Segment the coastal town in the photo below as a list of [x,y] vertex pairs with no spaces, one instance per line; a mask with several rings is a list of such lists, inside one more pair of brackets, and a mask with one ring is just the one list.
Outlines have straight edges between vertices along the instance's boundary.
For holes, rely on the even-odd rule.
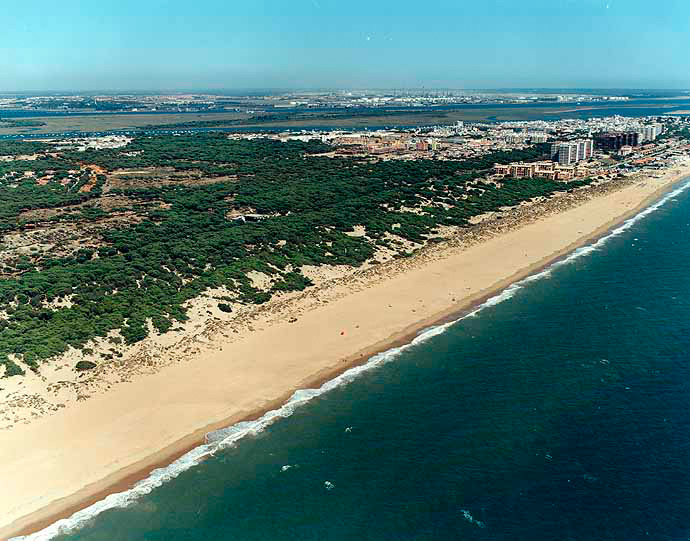
[[[49,438],[68,438],[76,419],[117,411],[145,396],[148,386],[174,394],[184,384],[210,400],[191,409],[183,432],[205,431],[217,405],[231,396],[240,409],[251,411],[258,403],[236,374],[275,384],[270,393],[319,384],[312,374],[333,374],[358,365],[407,329],[404,340],[449,314],[468,309],[488,293],[502,289],[635,212],[690,174],[687,116],[611,117],[597,119],[511,122],[459,122],[451,125],[361,130],[299,129],[243,132],[172,130],[162,133],[117,133],[0,141],[0,181],[3,237],[0,333],[4,364],[0,368],[0,435],[8,438],[0,458],[10,465],[26,439],[35,437],[45,419],[51,421]],[[120,445],[123,456],[133,457],[159,439],[157,428],[172,422],[169,410],[150,404],[141,406],[143,431]],[[97,482],[111,470],[94,456],[88,461],[88,481]],[[39,506],[21,499],[7,504],[13,521]],[[54,494],[69,494],[75,488],[70,475],[55,477]],[[25,478],[6,469],[4,480],[11,487],[24,486]],[[62,462],[58,456],[41,467],[44,478]],[[289,343],[289,366],[272,344]],[[84,438],[74,451],[86,455],[94,442]],[[191,365],[204,367],[194,378],[184,376]],[[304,343],[318,353],[305,355]]]
[[613,116],[583,120],[532,121],[491,123],[458,121],[454,125],[405,129],[363,130],[355,131],[333,130],[328,131],[306,130],[300,132],[232,134],[233,139],[269,138],[282,141],[298,140],[305,141],[317,140],[333,146],[334,150],[326,155],[364,157],[373,160],[416,160],[420,159],[453,160],[482,157],[492,153],[519,150],[538,144],[548,145],[547,161],[527,163],[498,164],[493,168],[494,178],[542,178],[565,181],[580,178],[610,179],[620,176],[627,176],[666,167],[669,161],[685,155],[690,147],[690,116],[636,117]]

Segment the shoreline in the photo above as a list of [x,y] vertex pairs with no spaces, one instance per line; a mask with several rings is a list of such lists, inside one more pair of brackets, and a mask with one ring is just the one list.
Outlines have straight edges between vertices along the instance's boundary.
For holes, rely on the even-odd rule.
[[[262,401],[259,407],[236,411],[231,415],[220,418],[206,425],[129,465],[117,469],[101,480],[89,484],[68,496],[55,500],[35,511],[14,520],[5,527],[0,528],[0,539],[33,533],[102,499],[109,494],[127,489],[137,482],[147,477],[153,469],[164,467],[193,449],[203,444],[208,433],[247,420],[256,420],[265,413],[278,408],[285,404],[297,389],[315,388],[341,374],[350,368],[364,364],[374,355],[411,342],[424,329],[458,320],[514,284],[540,272],[572,254],[577,248],[594,243],[622,224],[659,200],[690,176],[690,169],[686,167],[623,213],[579,237],[565,246],[520,268],[508,276],[462,298],[445,309],[420,319],[383,339],[325,366],[321,369],[302,379],[277,398]],[[581,205],[597,200],[599,195]],[[419,267],[431,266],[427,261]],[[619,193],[625,187],[612,193]]]

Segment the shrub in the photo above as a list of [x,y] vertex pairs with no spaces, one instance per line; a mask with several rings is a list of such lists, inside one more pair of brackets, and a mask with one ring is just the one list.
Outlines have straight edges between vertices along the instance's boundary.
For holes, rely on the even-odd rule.
[[80,371],[90,370],[96,367],[97,366],[94,362],[88,361],[79,361],[75,366],[75,370]]
[[25,371],[18,365],[9,359],[5,359],[4,362],[5,368],[4,377],[9,377],[19,375],[24,375]]

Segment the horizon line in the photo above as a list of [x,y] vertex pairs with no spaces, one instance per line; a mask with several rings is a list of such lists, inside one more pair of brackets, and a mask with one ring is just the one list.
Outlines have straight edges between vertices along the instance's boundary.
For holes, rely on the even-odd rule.
[[182,87],[174,88],[137,88],[83,89],[76,88],[66,89],[46,89],[0,90],[0,95],[47,94],[64,93],[112,94],[127,93],[200,93],[207,94],[217,92],[339,92],[366,91],[455,91],[478,92],[519,91],[523,92],[562,91],[610,91],[681,92],[690,93],[690,88],[686,87],[671,88],[649,87],[591,87],[535,86],[509,87],[505,86],[497,87],[448,87],[444,86],[434,87],[412,87],[402,86],[380,87],[284,87],[276,86],[274,87],[202,87],[186,88]]

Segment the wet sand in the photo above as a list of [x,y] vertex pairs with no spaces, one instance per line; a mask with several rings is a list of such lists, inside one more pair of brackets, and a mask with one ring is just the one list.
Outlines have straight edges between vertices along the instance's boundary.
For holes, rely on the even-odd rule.
[[295,317],[239,332],[229,342],[220,331],[197,353],[172,364],[30,422],[0,432],[0,478],[4,479],[0,499],[0,538],[35,531],[114,492],[126,489],[158,466],[165,465],[202,442],[206,432],[246,419],[253,419],[285,402],[296,389],[316,386],[379,352],[410,341],[420,330],[438,322],[452,320],[510,284],[533,273],[601,235],[657,199],[681,178],[690,175],[690,167],[677,167],[658,178],[647,178],[516,227],[504,227],[505,231],[467,247],[433,247],[422,257],[400,263],[405,270],[354,289],[335,280],[332,300],[300,307],[299,301],[290,307]]

